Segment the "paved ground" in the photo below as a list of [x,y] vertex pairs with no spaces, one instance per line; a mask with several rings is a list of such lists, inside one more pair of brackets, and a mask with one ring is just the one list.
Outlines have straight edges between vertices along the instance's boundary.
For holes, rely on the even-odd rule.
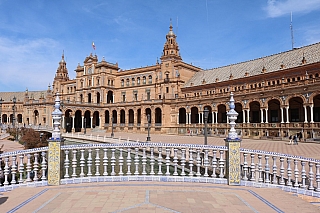
[[[320,212],[320,199],[317,199],[305,196],[299,196],[276,189],[241,187],[231,187],[226,185],[191,183],[167,183],[145,182],[122,182],[116,183],[78,184],[55,187],[21,188],[0,194],[0,212],[112,212],[243,212],[297,212],[301,213],[308,212]],[[270,151],[298,155],[320,159],[320,144],[312,143],[299,143],[299,145],[288,145],[287,141],[252,140],[246,139],[242,143],[242,147],[246,148]],[[151,135],[152,142],[179,143],[192,143],[203,144],[203,137],[191,136]],[[120,133],[116,132],[115,137],[127,138],[141,141],[145,141],[146,135],[140,134]],[[0,146],[4,143],[4,151],[11,151],[17,149],[22,149],[23,147],[17,143],[12,141],[0,140]],[[208,137],[208,145],[224,145],[223,138]],[[93,135],[103,134],[96,132]]]

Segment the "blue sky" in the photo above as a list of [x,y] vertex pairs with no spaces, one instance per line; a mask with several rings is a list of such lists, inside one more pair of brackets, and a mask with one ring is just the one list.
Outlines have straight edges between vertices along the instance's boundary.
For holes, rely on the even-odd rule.
[[[294,46],[299,47],[320,42],[320,0],[231,0],[227,1],[219,0],[133,0],[98,0],[90,1],[84,0],[64,1],[60,0],[50,1],[35,0],[31,1],[15,0],[0,0],[0,91],[23,91],[27,88],[31,90],[45,90],[52,81],[64,50],[69,75],[72,79],[76,76],[74,70],[79,62],[82,66],[85,57],[92,52],[97,54],[99,61],[104,57],[108,61],[114,63],[118,62],[122,70],[155,64],[161,56],[166,34],[168,32],[171,19],[180,49],[181,56],[185,62],[191,63],[204,69],[208,69],[257,58],[289,50],[291,49],[290,17],[291,10],[293,15]],[[96,50],[92,50],[91,41],[95,42]]]

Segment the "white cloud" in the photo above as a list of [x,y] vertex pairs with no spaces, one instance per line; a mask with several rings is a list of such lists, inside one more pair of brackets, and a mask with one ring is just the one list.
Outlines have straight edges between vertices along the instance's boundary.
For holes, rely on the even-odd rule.
[[267,7],[264,8],[266,11],[269,17],[277,17],[288,14],[291,12],[298,12],[307,13],[311,11],[320,9],[320,0],[268,0]]

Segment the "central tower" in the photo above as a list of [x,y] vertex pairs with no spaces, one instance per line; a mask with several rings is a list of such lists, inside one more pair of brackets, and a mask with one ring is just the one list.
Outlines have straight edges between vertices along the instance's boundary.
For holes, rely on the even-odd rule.
[[160,61],[165,61],[173,59],[180,61],[182,60],[181,56],[180,56],[178,43],[176,41],[176,36],[173,31],[172,28],[173,28],[171,23],[170,25],[170,29],[166,36],[166,42],[164,45],[163,53],[160,59],[162,60]]

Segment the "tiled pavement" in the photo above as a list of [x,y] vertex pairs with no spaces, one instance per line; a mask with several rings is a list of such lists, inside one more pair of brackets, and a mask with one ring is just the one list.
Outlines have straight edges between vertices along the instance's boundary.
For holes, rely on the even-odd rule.
[[[263,188],[241,187],[203,183],[168,183],[146,182],[120,182],[118,183],[99,183],[83,184],[65,185],[57,187],[18,188],[11,191],[0,194],[0,212],[301,212],[320,212],[319,206],[320,199],[305,197],[302,199],[296,195],[285,192],[279,189]],[[287,145],[288,141],[278,141],[254,140],[244,139],[242,143],[243,148],[263,150],[291,154],[320,159],[320,144],[312,143],[299,143],[299,145]],[[203,144],[203,137],[191,136],[151,135],[152,142],[177,143],[190,143]],[[119,133],[115,132],[115,137],[127,138],[141,141],[147,136],[142,134]],[[224,145],[223,138],[208,137],[208,145]],[[11,141],[0,141],[0,145],[4,142],[6,151],[11,151],[11,149],[19,148],[19,145]],[[95,135],[102,133],[91,133]]]

